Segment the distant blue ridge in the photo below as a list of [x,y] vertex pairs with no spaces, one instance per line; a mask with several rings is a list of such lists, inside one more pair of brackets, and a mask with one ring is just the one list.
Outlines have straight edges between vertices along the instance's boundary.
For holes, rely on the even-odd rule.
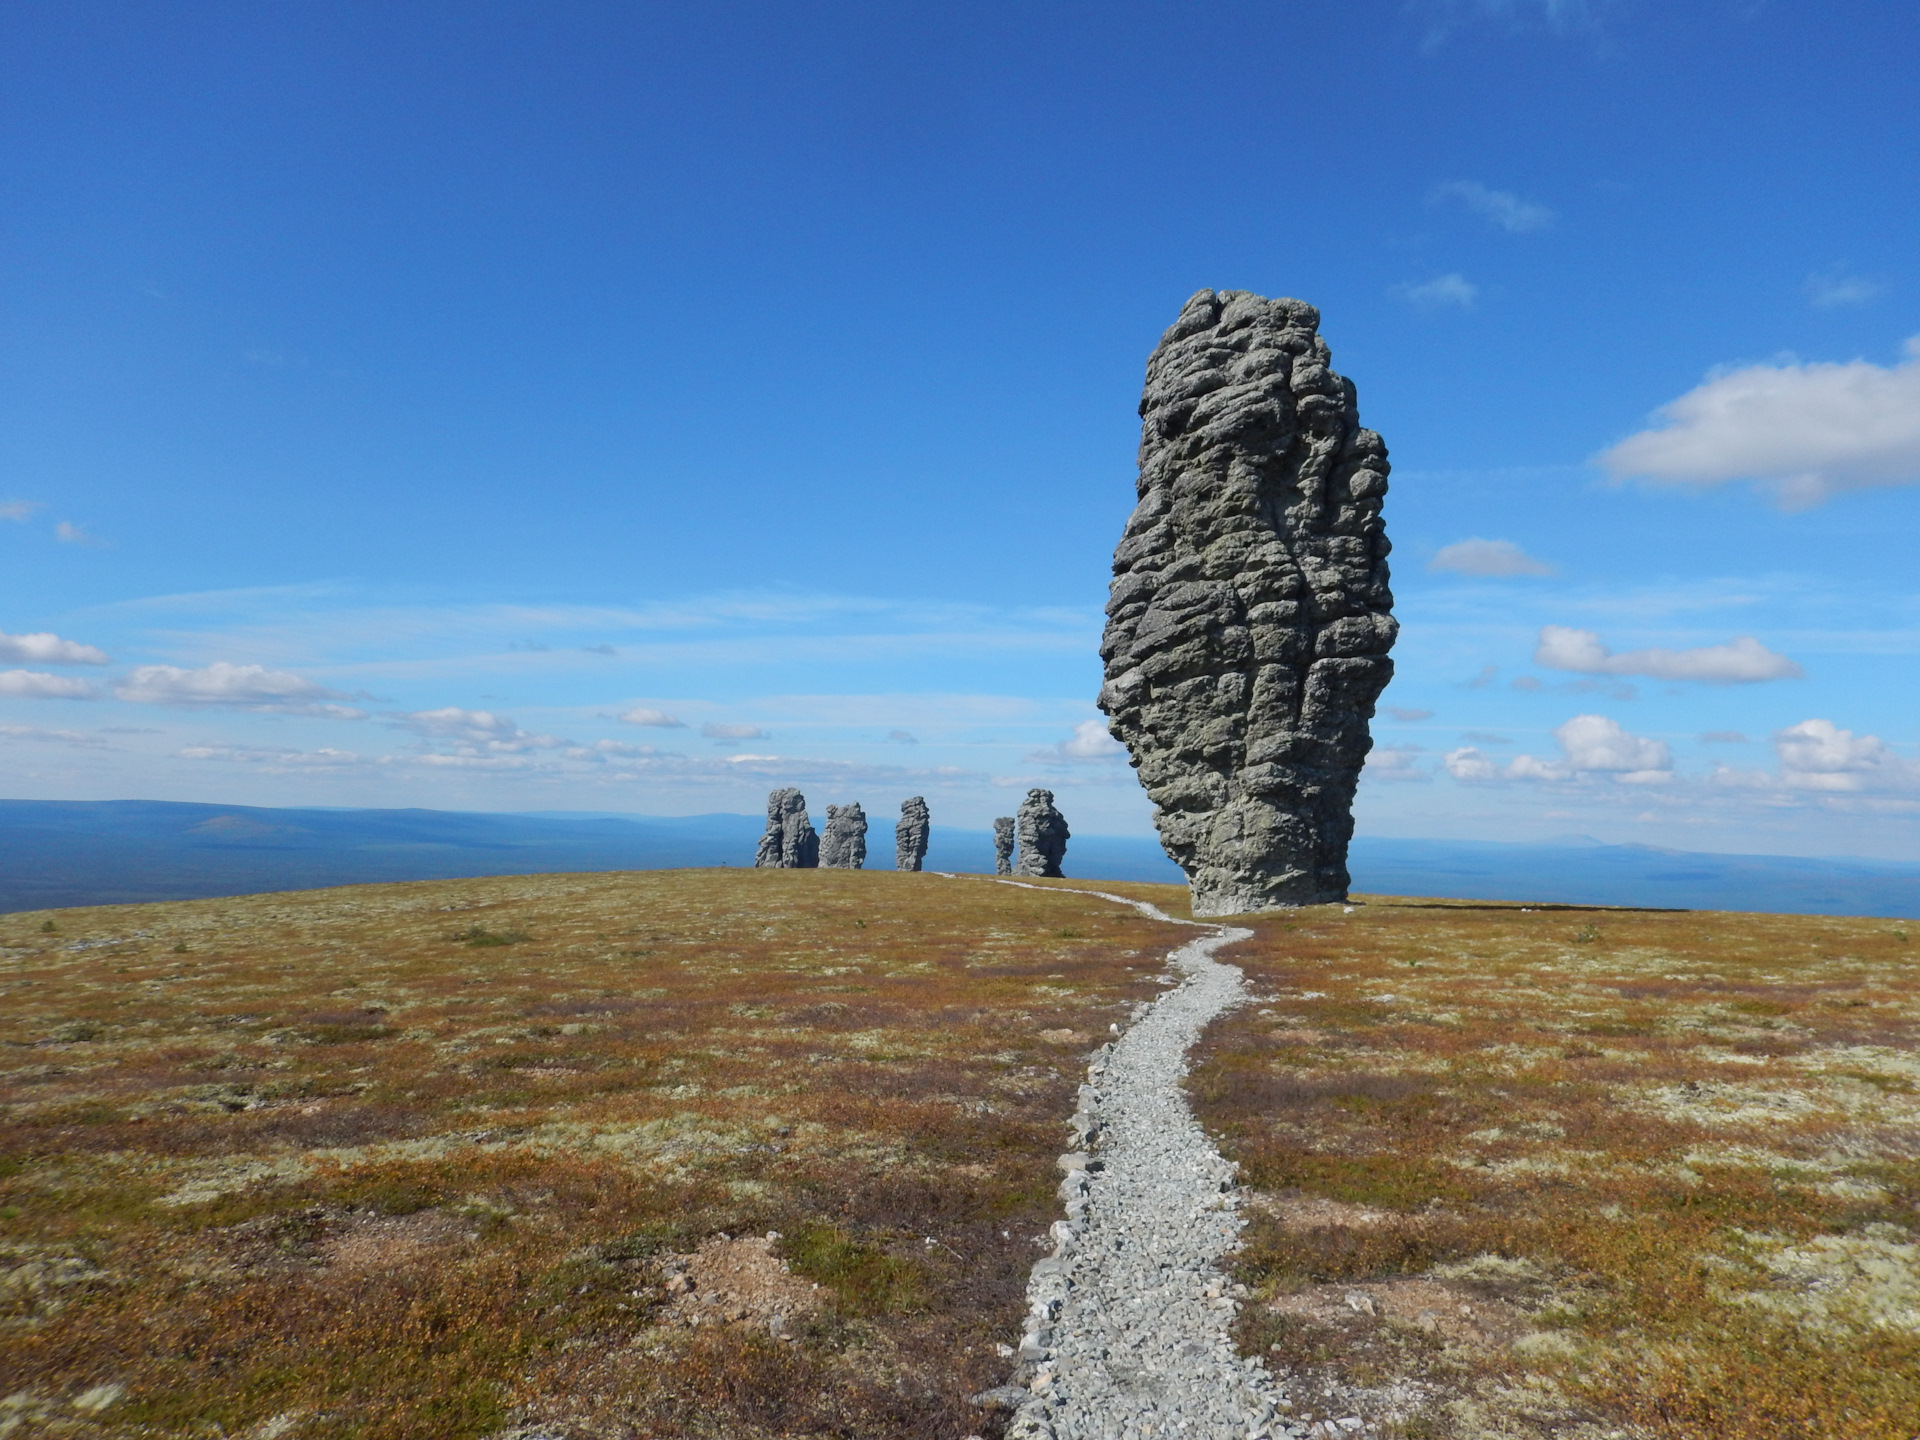
[[[285,809],[151,801],[68,802],[0,800],[0,911],[197,898],[364,883],[537,873],[750,865],[763,822],[758,816],[721,813],[683,817],[651,817],[592,812],[500,814],[414,810]],[[1351,864],[1356,892],[1443,898],[1920,918],[1920,864],[1869,860],[1706,854],[1565,837],[1541,844],[1359,838],[1352,843]],[[1072,878],[1179,883],[1183,877],[1152,838],[1078,835],[1069,844],[1065,869]],[[993,863],[992,833],[935,826],[927,868],[988,873]],[[871,868],[891,868],[892,827],[882,819],[869,833]]]

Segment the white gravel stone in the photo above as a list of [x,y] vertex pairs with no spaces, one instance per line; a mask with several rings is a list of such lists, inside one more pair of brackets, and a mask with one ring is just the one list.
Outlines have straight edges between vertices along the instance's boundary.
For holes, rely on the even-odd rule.
[[[1137,1013],[1130,1029],[1096,1053],[1071,1123],[1076,1153],[1062,1158],[1067,1218],[1054,1224],[1055,1253],[1035,1266],[1029,1285],[1029,1315],[1018,1354],[1032,1367],[1029,1394],[1010,1422],[1007,1440],[1116,1440],[1120,1437],[1180,1436],[1184,1440],[1256,1440],[1304,1436],[1305,1428],[1278,1413],[1290,1405],[1282,1388],[1260,1363],[1236,1355],[1230,1332],[1238,1306],[1235,1288],[1217,1266],[1241,1231],[1232,1164],[1219,1155],[1193,1116],[1180,1085],[1187,1071],[1187,1053],[1210,1020],[1247,998],[1240,970],[1212,959],[1212,951],[1252,934],[1240,928],[1195,924],[1203,933],[1168,957],[1180,983]],[[1136,909],[1156,920],[1171,921],[1154,906],[1104,892],[1080,890]]]

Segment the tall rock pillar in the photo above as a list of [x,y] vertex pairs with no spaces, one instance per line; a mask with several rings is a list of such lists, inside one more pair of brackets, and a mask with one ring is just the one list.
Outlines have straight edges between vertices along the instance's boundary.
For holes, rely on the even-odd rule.
[[1187,873],[1195,915],[1220,915],[1345,898],[1354,788],[1371,744],[1368,724],[1393,668],[1387,654],[1396,636],[1381,510],[1389,470],[1384,442],[1358,423],[1355,387],[1332,370],[1315,308],[1295,300],[1204,289],[1190,299],[1147,362],[1137,505],[1117,548],[1102,651],[1106,681],[1099,699],[1156,808],[1156,824],[1166,851]]
[[796,788],[782,788],[770,792],[767,805],[767,828],[758,845],[755,861],[756,868],[817,868],[819,861],[819,838],[808,816],[803,793]]
[[866,852],[867,821],[863,809],[857,801],[844,806],[827,805],[827,820],[820,842],[820,868],[863,869]]
[[1042,788],[1033,788],[1018,808],[1015,820],[1019,847],[1018,857],[1013,866],[1013,873],[1025,876],[1059,878],[1063,876],[1062,863],[1070,833],[1064,815],[1055,807],[1053,792]]
[[999,817],[994,820],[993,825],[997,875],[1006,876],[1013,874],[1012,861],[1015,849],[1015,831],[1016,821],[1014,817]]
[[924,797],[914,796],[903,802],[901,816],[896,826],[896,870],[920,872],[928,847],[930,832],[930,812]]

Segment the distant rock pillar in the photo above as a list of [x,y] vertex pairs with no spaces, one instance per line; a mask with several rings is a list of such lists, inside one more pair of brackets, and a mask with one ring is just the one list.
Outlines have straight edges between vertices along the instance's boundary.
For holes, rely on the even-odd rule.
[[809,819],[803,794],[796,788],[775,789],[769,794],[767,806],[767,828],[758,845],[755,861],[756,868],[816,868],[819,863],[819,837]]
[[820,864],[822,868],[862,869],[866,855],[867,820],[863,809],[856,801],[845,806],[828,805],[827,820],[820,844]]
[[1005,876],[1013,874],[1012,862],[1015,848],[1015,817],[999,817],[993,821],[996,864],[996,874]]
[[930,814],[925,798],[916,796],[902,802],[901,817],[896,827],[896,869],[903,871],[920,872],[927,851],[930,832]]
[[1012,873],[1025,876],[1059,878],[1064,874],[1061,867],[1070,833],[1065,818],[1055,806],[1053,792],[1042,788],[1033,788],[1019,807],[1015,821],[1019,851]]

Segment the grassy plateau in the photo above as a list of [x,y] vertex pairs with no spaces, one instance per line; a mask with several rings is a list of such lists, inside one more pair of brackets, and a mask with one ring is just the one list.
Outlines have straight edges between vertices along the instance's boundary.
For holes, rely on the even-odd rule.
[[[1026,1276],[1058,1211],[1055,1164],[1089,1051],[1159,987],[1179,930],[1090,897],[923,874],[705,870],[461,880],[0,916],[0,1437],[943,1437],[996,1436],[1002,1419],[965,1398],[1009,1378]],[[1192,1099],[1250,1188],[1240,1340],[1310,1396],[1325,1388],[1403,1436],[1874,1437],[1920,1436],[1920,957],[1902,922],[1384,902],[1259,917],[1225,958],[1246,969],[1256,1000],[1215,1024],[1195,1056]],[[1182,913],[1182,890],[1102,884]]]
[[1229,951],[1260,999],[1217,1023],[1200,1045],[1189,1087],[1198,1112],[1255,1193],[1237,1272],[1258,1299],[1242,1312],[1241,1343],[1312,1391],[1319,1382],[1413,1417],[1394,1428],[1410,1436],[1623,1436],[1912,1440],[1920,1430],[1920,954],[1907,922],[1715,913],[1657,913],[1379,900],[1250,921],[1258,938]]

